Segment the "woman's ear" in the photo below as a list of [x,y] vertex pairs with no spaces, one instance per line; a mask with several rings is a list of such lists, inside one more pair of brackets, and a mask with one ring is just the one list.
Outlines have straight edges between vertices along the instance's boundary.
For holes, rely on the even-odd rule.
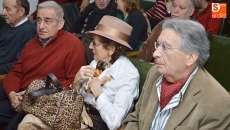
[[112,56],[112,55],[115,51],[115,46],[110,46],[108,47],[109,53],[109,55]]

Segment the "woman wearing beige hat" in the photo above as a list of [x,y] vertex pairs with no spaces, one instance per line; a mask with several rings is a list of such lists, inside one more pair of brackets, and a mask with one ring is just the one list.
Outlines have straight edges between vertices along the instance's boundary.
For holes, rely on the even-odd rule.
[[90,65],[81,67],[81,68],[75,77],[74,86],[76,90],[80,90],[86,104],[87,109],[93,123],[93,127],[89,129],[96,129],[103,130],[110,129],[114,130],[119,128],[127,114],[128,114],[133,106],[133,101],[138,97],[139,89],[138,90],[139,82],[139,75],[138,71],[135,67],[129,60],[126,56],[127,52],[132,49],[127,42],[132,31],[132,27],[117,18],[110,16],[104,16],[96,27],[94,31],[90,31],[86,32],[87,35],[93,38],[93,40],[90,44],[89,48],[93,50],[94,58]]

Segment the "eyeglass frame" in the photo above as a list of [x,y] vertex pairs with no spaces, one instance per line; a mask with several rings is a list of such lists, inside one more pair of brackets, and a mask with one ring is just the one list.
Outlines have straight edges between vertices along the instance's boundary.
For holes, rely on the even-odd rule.
[[[158,41],[154,42],[154,46],[155,50],[160,46],[162,47],[160,49],[164,52],[166,53],[167,51],[173,49],[177,49],[181,50],[181,48],[173,48],[168,45],[164,43],[159,43]],[[158,47],[157,45],[158,43]],[[165,49],[164,50],[164,48],[165,48]]]
[[92,39],[92,44],[95,48],[96,47],[100,45],[104,45],[103,46],[105,45],[102,43],[97,43],[93,40]]

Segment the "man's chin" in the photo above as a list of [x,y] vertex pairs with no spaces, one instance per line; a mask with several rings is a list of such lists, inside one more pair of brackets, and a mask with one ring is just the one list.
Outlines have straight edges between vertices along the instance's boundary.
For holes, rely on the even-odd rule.
[[42,35],[38,35],[41,40],[46,41],[50,39],[50,37],[45,37]]
[[157,65],[157,69],[158,73],[163,74],[163,72],[164,72],[162,67],[158,66]]
[[6,24],[11,24],[9,25],[13,24],[7,19],[5,19]]

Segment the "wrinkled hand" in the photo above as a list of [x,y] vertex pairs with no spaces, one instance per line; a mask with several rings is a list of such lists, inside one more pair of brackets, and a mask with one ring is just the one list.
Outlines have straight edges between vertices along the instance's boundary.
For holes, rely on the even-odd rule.
[[95,98],[96,98],[100,95],[101,95],[103,91],[102,90],[102,86],[101,88],[102,82],[102,80],[95,77],[93,78],[92,78],[89,84],[89,87],[93,94],[94,94]]
[[82,0],[82,2],[80,8],[80,12],[84,11],[86,7],[87,5],[88,7],[89,1],[90,0]]
[[[91,78],[89,77],[93,78],[94,76],[95,70],[96,69],[89,65],[86,66],[82,66],[76,75],[74,81],[74,86],[80,86],[81,83],[85,80]],[[77,89],[79,88],[74,88]]]
[[13,108],[16,112],[17,110],[17,109],[19,106],[23,98],[23,96],[25,93],[25,91],[20,91],[22,92],[17,93],[13,91],[12,90],[9,94],[9,98],[11,103],[12,110]]

